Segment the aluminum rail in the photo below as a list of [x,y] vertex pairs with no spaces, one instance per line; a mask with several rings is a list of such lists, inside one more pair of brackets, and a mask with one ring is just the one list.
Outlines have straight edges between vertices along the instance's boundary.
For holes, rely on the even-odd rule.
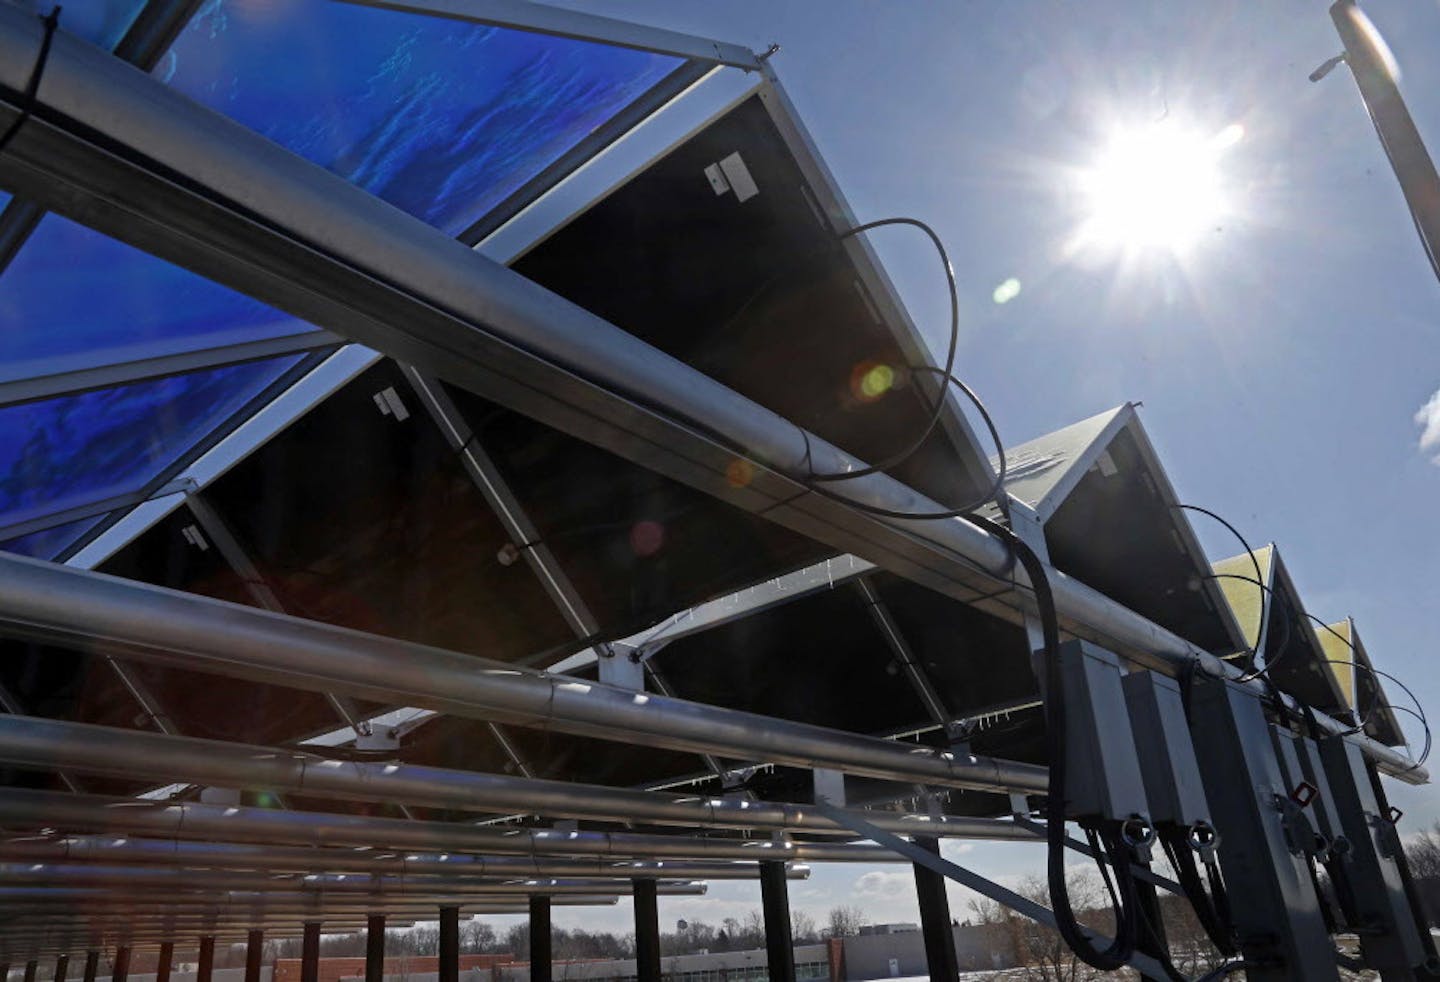
[[[134,890],[207,890],[327,896],[337,894],[449,897],[462,904],[470,897],[540,896],[574,894],[629,894],[633,882],[624,878],[504,880],[484,880],[469,876],[437,877],[328,874],[305,876],[276,876],[260,872],[217,872],[149,866],[0,863],[0,881],[10,885],[63,885],[92,886]],[[705,884],[685,881],[657,881],[656,888],[662,896],[692,896],[705,894]]]
[[[629,789],[397,763],[336,760],[294,751],[31,717],[0,715],[0,761],[28,768],[65,768],[87,773],[142,780],[159,779],[230,788],[248,788],[360,801],[393,802],[436,808],[512,812],[581,819],[649,822],[654,824],[751,830],[853,833],[805,805],[762,802],[736,798],[683,796]],[[920,825],[903,815],[874,817],[874,821],[893,831],[946,835],[947,821],[939,818]],[[976,828],[976,823],[956,823],[958,829]],[[1011,828],[1008,823],[995,823],[998,832]]]
[[[441,895],[431,898],[370,898],[345,895],[321,898],[240,891],[199,893],[179,892],[160,897],[95,887],[0,886],[0,909],[90,907],[117,907],[144,912],[155,910],[205,910],[215,912],[276,912],[314,914],[341,913],[357,909],[399,914],[428,911],[444,900]],[[467,900],[460,904],[462,911],[478,914],[527,909],[524,899],[503,898],[496,900]],[[618,896],[573,894],[554,897],[552,903],[557,906],[613,906],[618,903]]]
[[[891,862],[899,859],[884,849],[853,843],[825,843],[633,833],[482,827],[467,824],[192,803],[173,803],[129,798],[0,787],[0,828],[34,830],[53,829],[200,840],[323,847],[337,846],[411,850],[438,850],[538,857],[593,856],[610,859],[769,860],[825,862]],[[943,824],[949,836],[1038,842],[1036,833],[1011,823],[985,819],[947,818]],[[911,831],[934,835],[929,818],[916,816]]]
[[[756,862],[614,860],[595,858],[486,857],[467,854],[389,854],[379,851],[254,845],[90,836],[44,841],[34,839],[0,842],[0,861],[49,863],[154,864],[178,867],[322,873],[370,873],[402,876],[551,877],[631,877],[678,879],[757,879],[760,871]],[[805,865],[791,865],[788,872],[791,879],[807,879],[811,870]]]
[[[323,327],[823,542],[976,606],[1008,616],[1033,606],[1004,541],[961,518],[936,521],[877,517],[866,506],[908,514],[937,510],[935,503],[885,474],[830,485],[833,496],[805,493],[805,475],[859,469],[863,463],[686,365],[241,126],[189,100],[99,49],[60,32],[53,41],[33,110],[0,157],[0,181],[37,203],[261,299]],[[1049,577],[1064,629],[1104,645],[1143,666],[1174,675],[1193,669],[1238,680],[1240,671],[1069,576],[1052,570]],[[43,34],[39,20],[18,7],[0,4],[0,93],[24,93]],[[1366,737],[1347,736],[1386,772],[1418,785],[1429,778],[1411,759]],[[738,455],[756,463],[753,481],[738,489],[724,478]],[[0,126],[21,116],[16,98],[0,96]],[[1335,735],[1348,733],[1346,724],[1321,714],[1318,725]],[[1020,588],[1003,597],[981,598],[1013,583]],[[748,751],[740,759],[767,759]]]
[[6,554],[0,560],[0,631],[125,652],[123,656],[318,691],[330,691],[383,703],[414,705],[457,716],[538,726],[625,742],[804,767],[824,767],[877,778],[982,790],[1044,793],[1045,768],[942,751],[545,673],[478,657],[390,639],[286,615]]

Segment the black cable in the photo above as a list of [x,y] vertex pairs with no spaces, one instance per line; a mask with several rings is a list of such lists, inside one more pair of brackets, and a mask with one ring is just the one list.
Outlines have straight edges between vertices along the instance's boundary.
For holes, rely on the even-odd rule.
[[41,18],[44,30],[39,50],[27,83],[19,113],[0,138],[0,153],[4,153],[13,139],[24,124],[31,116],[38,102],[38,91],[48,59],[55,33],[57,29],[62,7],[58,5],[53,7],[49,14]]
[[[1260,588],[1266,595],[1278,599],[1285,609],[1285,613],[1280,616],[1280,623],[1285,629],[1284,640],[1277,645],[1277,653],[1273,662],[1267,661],[1263,669],[1257,668],[1258,662],[1252,655],[1252,670],[1236,680],[1244,684],[1257,678],[1262,678],[1273,686],[1273,682],[1268,673],[1281,663],[1289,651],[1293,633],[1291,622],[1294,618],[1295,610],[1288,597],[1256,579],[1239,574],[1219,573],[1211,573],[1206,576],[1207,579],[1233,579],[1253,584]],[[1263,618],[1264,606],[1263,601],[1261,608]]]
[[1045,707],[1049,768],[1046,804],[1047,878],[1056,927],[1065,943],[1083,962],[1101,971],[1114,971],[1126,965],[1134,952],[1138,928],[1136,917],[1138,902],[1130,859],[1116,832],[1102,832],[1105,851],[1114,867],[1121,903],[1115,912],[1115,936],[1104,950],[1097,949],[1077,920],[1069,895],[1065,868],[1066,782],[1065,710],[1059,653],[1060,646],[1058,617],[1044,564],[1032,549],[1009,529],[977,515],[970,520],[1007,542],[1014,557],[1027,572],[1041,622],[1046,671]]
[[[958,291],[954,271],[941,239],[931,226],[917,219],[906,217],[894,217],[862,224],[849,229],[837,237],[842,240],[881,227],[899,225],[906,225],[920,229],[931,241],[938,253],[943,266],[950,297],[950,323],[949,342],[942,375],[952,379],[959,338],[959,310]],[[810,480],[817,482],[842,481],[867,476],[888,470],[902,463],[915,453],[928,439],[943,416],[945,391],[943,385],[928,420],[919,435],[901,450],[878,462],[854,471],[823,474],[810,473]],[[968,388],[961,384],[962,389],[974,399]]]
[[1206,864],[1211,889],[1208,895],[1200,876],[1186,829],[1176,827],[1159,830],[1159,837],[1167,858],[1211,943],[1225,956],[1233,956],[1236,950],[1231,931],[1226,892],[1218,869],[1213,862]]
[[[1189,504],[1180,503],[1171,507],[1177,510],[1186,510],[1206,515],[1226,528],[1239,542],[1252,563],[1255,573],[1255,583],[1263,585],[1263,573],[1254,550],[1236,527],[1217,513],[1203,507]],[[1251,671],[1255,671],[1259,663],[1259,650],[1253,645],[1250,652]],[[1264,608],[1264,598],[1262,594],[1261,605],[1262,617]],[[1256,645],[1258,645],[1260,632],[1258,625]]]

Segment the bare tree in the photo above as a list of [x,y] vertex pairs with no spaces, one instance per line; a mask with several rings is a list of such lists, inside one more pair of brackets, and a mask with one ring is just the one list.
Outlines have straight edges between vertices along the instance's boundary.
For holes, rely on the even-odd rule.
[[815,919],[804,911],[792,909],[790,913],[791,929],[791,935],[794,943],[812,943],[819,939]]
[[840,905],[830,909],[828,916],[829,921],[828,936],[839,938],[853,936],[859,933],[860,929],[868,924],[868,919],[864,913],[858,906]]
[[[979,923],[994,926],[1026,979],[1038,982],[1068,982],[1088,978],[1088,971],[1056,931],[995,902],[987,900],[972,900],[969,905]],[[1113,919],[1097,876],[1085,872],[1066,877],[1071,902],[1081,922],[1094,930],[1108,933],[1113,930]],[[1043,906],[1049,906],[1049,887],[1043,879],[1032,876],[1023,881],[1015,892]]]

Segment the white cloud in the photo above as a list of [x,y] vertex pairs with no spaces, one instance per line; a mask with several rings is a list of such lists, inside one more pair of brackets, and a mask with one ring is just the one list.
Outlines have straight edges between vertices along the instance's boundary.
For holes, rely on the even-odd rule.
[[1440,467],[1440,390],[1437,390],[1425,404],[1415,413],[1414,422],[1423,428],[1419,441],[1419,448],[1423,453],[1432,454],[1431,461]]
[[913,875],[907,873],[873,870],[862,875],[855,881],[854,888],[855,893],[866,897],[883,898],[894,898],[904,896],[913,891],[914,887]]

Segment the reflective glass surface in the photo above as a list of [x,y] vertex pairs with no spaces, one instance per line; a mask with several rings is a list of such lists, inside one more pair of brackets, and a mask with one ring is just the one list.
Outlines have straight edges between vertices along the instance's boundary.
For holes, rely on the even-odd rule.
[[423,220],[454,234],[460,231],[683,62],[673,57],[329,0],[209,0],[155,70],[168,84]]
[[0,544],[0,551],[10,552],[42,559],[52,559],[86,532],[104,519],[103,515],[83,519],[78,521],[35,532]]
[[7,525],[138,490],[266,388],[302,357],[298,355],[197,372],[0,409],[0,525]]
[[48,14],[55,5],[62,7],[59,25],[64,31],[106,48],[113,48],[124,35],[144,5],[144,0],[60,0],[24,0],[23,5],[42,16]]
[[0,381],[33,377],[296,333],[308,326],[259,302],[52,213],[46,216],[0,278]]

